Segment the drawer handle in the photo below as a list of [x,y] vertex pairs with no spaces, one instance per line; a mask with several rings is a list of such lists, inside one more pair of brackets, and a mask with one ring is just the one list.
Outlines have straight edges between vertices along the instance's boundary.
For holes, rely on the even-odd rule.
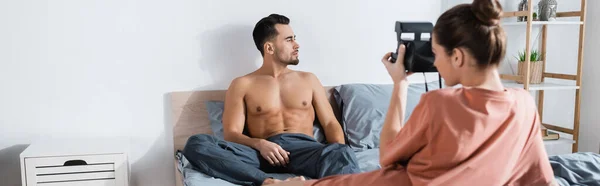
[[63,165],[64,166],[73,166],[84,165],[88,165],[86,164],[88,163],[83,160],[68,160],[70,161],[66,161]]

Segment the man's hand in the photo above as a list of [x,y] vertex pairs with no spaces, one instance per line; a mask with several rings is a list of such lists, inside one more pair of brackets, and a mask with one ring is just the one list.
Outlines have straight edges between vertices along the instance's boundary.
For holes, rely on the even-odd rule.
[[262,140],[257,144],[256,149],[259,150],[263,158],[267,160],[271,165],[276,166],[286,166],[289,162],[289,158],[288,156],[290,153],[282,149],[279,145],[269,141],[265,140]]

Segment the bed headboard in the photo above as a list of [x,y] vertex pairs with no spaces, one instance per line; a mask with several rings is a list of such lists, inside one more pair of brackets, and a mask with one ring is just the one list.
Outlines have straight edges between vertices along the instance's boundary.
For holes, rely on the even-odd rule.
[[[173,125],[173,133],[174,153],[178,150],[182,150],[189,137],[196,134],[212,134],[207,110],[205,105],[205,101],[214,100],[224,101],[226,90],[210,90],[208,91],[171,92],[169,96],[171,109],[171,121]],[[335,114],[338,119],[340,118],[340,112],[333,98],[332,93],[335,87],[329,86],[325,88],[326,92]]]

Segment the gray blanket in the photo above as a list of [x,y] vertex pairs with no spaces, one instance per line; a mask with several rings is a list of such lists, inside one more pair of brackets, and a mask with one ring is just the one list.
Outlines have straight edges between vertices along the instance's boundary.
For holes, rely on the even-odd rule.
[[[179,152],[175,155],[178,160],[178,169],[182,174],[183,178],[184,186],[239,186],[221,179],[212,177],[202,173],[200,171],[190,164],[188,160]],[[368,172],[382,168],[379,165],[379,149],[370,149],[362,151],[356,151],[356,156],[359,162],[361,172]],[[287,178],[297,176],[292,174],[268,174],[269,176],[274,178],[283,180]]]
[[[556,181],[562,186],[577,185],[596,186],[600,186],[600,154],[590,153],[575,153],[565,155],[551,156],[549,157],[550,163],[554,171]],[[199,172],[194,168],[189,163],[180,153],[176,153],[179,160],[179,171],[181,171],[184,177],[184,185],[189,186],[211,185],[214,186],[234,186],[236,185],[217,178],[213,178]],[[361,167],[362,171],[366,172],[378,169],[380,168],[378,164],[378,149],[371,149],[366,151],[357,152],[357,157],[361,163]],[[289,174],[274,174],[270,176],[280,179],[296,176]]]
[[564,155],[554,156],[549,157],[550,163],[554,172],[555,178],[558,183],[562,186],[575,185],[596,186],[600,186],[600,154],[592,153],[583,153],[579,152],[581,153],[576,153]]

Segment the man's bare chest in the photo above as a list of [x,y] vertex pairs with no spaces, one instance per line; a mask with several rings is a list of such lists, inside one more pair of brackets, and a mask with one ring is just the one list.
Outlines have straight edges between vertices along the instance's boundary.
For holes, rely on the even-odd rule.
[[313,91],[311,86],[306,82],[299,82],[295,83],[281,83],[277,84],[273,83],[260,83],[254,84],[250,90],[246,92],[244,99],[246,106],[247,112],[253,114],[264,114],[280,112],[288,110],[311,109],[312,105]]

